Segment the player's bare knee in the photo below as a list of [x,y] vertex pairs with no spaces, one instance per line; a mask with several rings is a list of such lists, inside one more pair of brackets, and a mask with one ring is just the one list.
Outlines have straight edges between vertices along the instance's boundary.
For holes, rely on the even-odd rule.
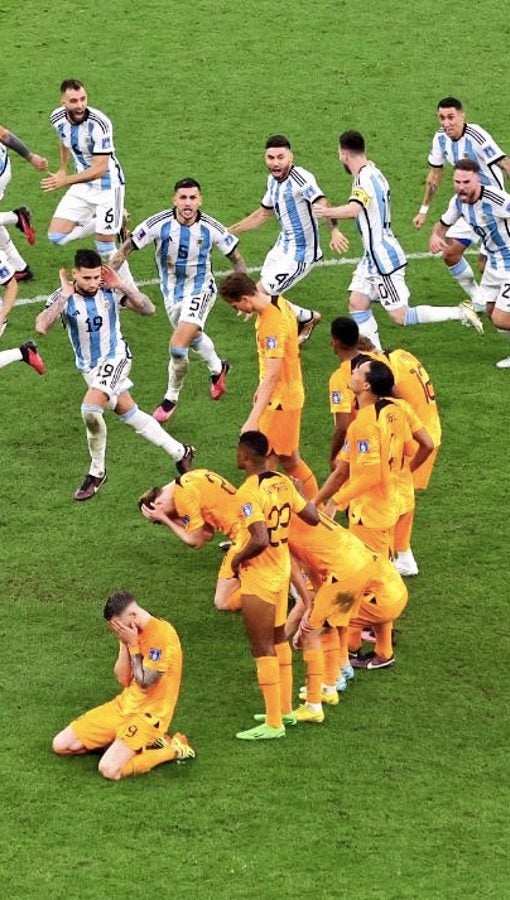
[[83,420],[88,430],[93,434],[97,433],[103,428],[103,413],[97,409],[93,409],[82,404],[81,412]]
[[389,315],[392,320],[396,324],[403,326],[405,321],[405,318],[408,307],[403,307],[398,309],[389,311]]
[[229,607],[228,598],[220,594],[216,594],[214,598],[214,604],[216,609],[220,611],[228,611]]
[[105,779],[110,780],[116,781],[121,779],[121,772],[119,768],[108,760],[103,757],[100,761],[98,765],[98,771]]
[[63,737],[61,732],[53,738],[52,745],[52,751],[57,755],[65,755],[69,752],[69,748],[67,742]]
[[448,244],[443,253],[443,258],[445,263],[449,266],[453,266],[457,264],[462,258],[464,254],[465,250],[464,246],[460,244]]

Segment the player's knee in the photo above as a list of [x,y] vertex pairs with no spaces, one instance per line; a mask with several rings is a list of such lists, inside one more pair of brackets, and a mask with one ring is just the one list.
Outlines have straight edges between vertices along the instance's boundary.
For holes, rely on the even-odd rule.
[[69,750],[67,743],[64,739],[61,732],[53,738],[52,745],[52,751],[57,755],[64,755]]
[[101,775],[106,779],[115,781],[120,780],[121,776],[121,772],[118,767],[110,761],[104,757],[102,757],[98,765],[98,770]]
[[457,264],[462,258],[466,248],[462,245],[448,244],[443,253],[443,257],[445,262],[448,266],[452,266]]
[[203,338],[203,334],[199,334],[198,336],[191,341],[190,346],[192,350],[197,351]]
[[229,599],[220,593],[216,593],[214,599],[214,604],[216,609],[220,611],[229,611]]
[[115,245],[114,241],[105,241],[96,239],[95,241],[97,252],[102,256],[108,256],[115,251]]
[[66,236],[64,233],[48,231],[47,235],[50,242],[56,245],[60,244]]
[[81,411],[82,418],[88,430],[92,433],[97,433],[104,427],[103,411],[100,407],[82,404]]
[[174,346],[171,344],[169,348],[169,352],[171,357],[176,360],[182,360],[187,359],[188,355],[188,347]]

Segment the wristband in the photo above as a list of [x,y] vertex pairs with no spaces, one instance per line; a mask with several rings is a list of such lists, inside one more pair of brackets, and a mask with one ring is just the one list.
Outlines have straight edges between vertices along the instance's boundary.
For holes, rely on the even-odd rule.
[[428,205],[422,205],[419,210],[419,214],[421,215],[425,215],[428,213],[429,207]]
[[141,655],[140,645],[129,645],[128,649],[130,656]]

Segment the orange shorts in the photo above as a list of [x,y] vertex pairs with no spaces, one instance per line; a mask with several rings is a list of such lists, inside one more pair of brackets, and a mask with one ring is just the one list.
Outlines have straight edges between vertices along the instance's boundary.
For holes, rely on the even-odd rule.
[[370,592],[370,588],[363,597],[356,615],[351,618],[350,623],[353,627],[363,627],[380,624],[387,622],[392,622],[398,618],[408,603],[408,591],[402,579],[395,570],[396,579],[389,573],[384,583],[378,582],[379,587],[376,593]]
[[244,569],[241,567],[240,572],[241,610],[242,608],[242,599],[243,595],[252,595],[257,597],[264,602],[271,604],[275,607],[275,627],[279,627],[285,623],[287,617],[288,597],[289,582],[288,581],[278,590],[270,590],[264,581],[264,574],[248,567]]
[[415,490],[422,489],[426,489],[428,486],[439,448],[440,447],[436,447],[422,465],[412,473],[413,481]]
[[388,558],[393,555],[394,532],[394,528],[381,529],[369,528],[359,522],[357,523],[349,521],[349,530],[354,534],[370,549]]
[[309,617],[309,622],[312,628],[320,628],[326,621],[331,625],[338,627],[347,626],[352,616],[357,614],[363,591],[372,578],[377,558],[373,560],[349,578],[342,581],[337,579],[331,574],[315,594],[312,611]]
[[113,700],[90,710],[70,723],[70,727],[77,738],[83,744],[86,749],[91,750],[108,746],[116,739],[120,739],[134,751],[138,751],[153,743],[166,732],[170,719],[164,721],[149,713],[126,714],[122,712],[119,697]]
[[300,437],[301,409],[285,410],[275,410],[267,408],[259,419],[258,427],[260,431],[264,433],[268,440],[269,446],[277,455],[288,456],[299,449]]
[[231,564],[234,557],[240,548],[239,546],[234,543],[224,555],[218,573],[218,578],[229,579],[234,578],[234,575]]

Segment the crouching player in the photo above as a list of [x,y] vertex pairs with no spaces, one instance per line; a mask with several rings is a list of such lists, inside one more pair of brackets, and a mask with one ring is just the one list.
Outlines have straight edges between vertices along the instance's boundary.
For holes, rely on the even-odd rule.
[[207,469],[196,469],[161,487],[155,487],[143,494],[139,501],[139,508],[145,518],[152,522],[164,525],[190,547],[199,549],[213,537],[215,530],[227,535],[232,544],[219,569],[214,600],[216,608],[223,611],[240,610],[240,583],[232,571],[231,561],[236,551],[234,547],[240,531],[235,487],[223,477]]
[[131,775],[141,774],[164,762],[195,757],[195,753],[189,745],[184,735],[176,734],[172,738],[166,732],[172,719],[179,693],[182,665],[182,651],[178,635],[170,623],[154,617],[137,603],[133,595],[126,591],[109,596],[104,609],[104,616],[111,630],[119,639],[119,653],[114,669],[115,676],[125,690],[109,702],[87,712],[73,721],[53,739],[53,752],[63,756],[84,754],[100,748],[107,748],[99,763],[99,773],[108,779],[116,781]]

